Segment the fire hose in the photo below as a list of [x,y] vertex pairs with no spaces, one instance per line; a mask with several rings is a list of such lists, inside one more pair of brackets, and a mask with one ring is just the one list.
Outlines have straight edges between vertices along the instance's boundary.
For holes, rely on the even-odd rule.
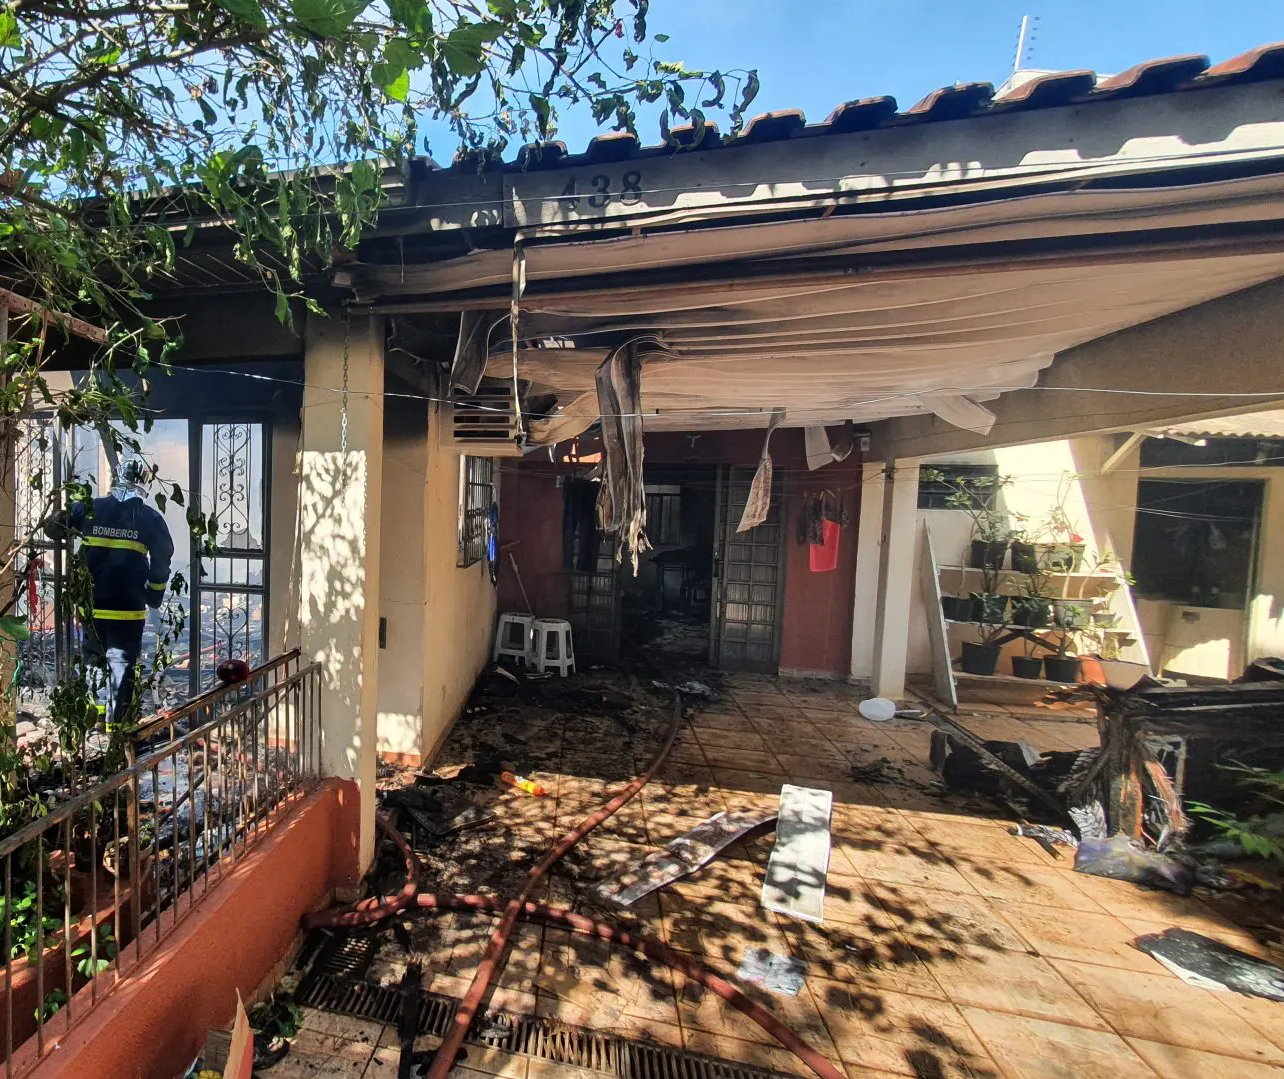
[[667,757],[681,725],[682,711],[680,697],[675,703],[674,716],[661,747],[649,765],[628,786],[559,841],[529,875],[518,896],[509,900],[491,896],[418,893],[418,864],[403,834],[381,815],[376,822],[407,860],[407,884],[394,896],[372,897],[345,908],[316,912],[304,918],[304,928],[364,926],[401,913],[412,906],[420,910],[470,910],[502,912],[502,918],[492,935],[473,981],[457,1009],[452,1025],[435,1056],[426,1079],[446,1079],[500,963],[517,919],[552,923],[636,950],[702,984],[750,1018],[823,1079],[845,1079],[844,1073],[762,1006],[691,957],[675,952],[659,941],[555,907],[528,901],[542,877],[577,843],[636,796]]

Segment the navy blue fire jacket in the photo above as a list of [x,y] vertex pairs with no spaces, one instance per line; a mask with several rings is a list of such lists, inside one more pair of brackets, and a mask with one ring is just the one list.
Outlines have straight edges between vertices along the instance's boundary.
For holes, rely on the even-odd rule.
[[46,533],[55,539],[65,538],[68,532],[82,537],[82,553],[94,585],[94,619],[117,621],[141,621],[146,619],[146,607],[159,608],[168,584],[174,545],[163,516],[140,497],[117,498],[110,495],[88,502],[77,502],[65,516],[46,527]]

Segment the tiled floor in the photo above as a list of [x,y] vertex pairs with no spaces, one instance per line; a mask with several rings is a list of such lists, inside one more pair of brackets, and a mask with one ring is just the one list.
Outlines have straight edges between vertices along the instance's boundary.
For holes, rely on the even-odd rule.
[[[1073,873],[1071,856],[1054,860],[1033,842],[1010,836],[995,810],[929,789],[927,724],[901,719],[877,726],[859,717],[850,688],[735,676],[723,697],[687,722],[669,759],[639,798],[577,848],[557,870],[545,893],[555,903],[575,905],[586,886],[723,809],[774,805],[783,781],[833,790],[832,853],[823,926],[812,926],[762,910],[758,895],[772,836],[734,847],[704,870],[640,902],[623,920],[732,974],[751,945],[791,954],[807,963],[806,987],[798,997],[758,997],[853,1077],[928,1077],[1252,1079],[1284,1075],[1284,1006],[1192,988],[1129,944],[1137,934],[1168,926],[1186,926],[1255,950],[1248,932],[1200,898],[1180,898]],[[701,988],[606,944],[552,929],[523,926],[491,1004],[801,1074],[807,1070],[748,1020]],[[507,831],[496,830],[485,879],[469,879],[470,866],[427,887],[511,891],[504,853],[518,882],[537,852],[599,804],[650,753],[645,721],[604,747],[599,725],[533,708],[523,715],[522,738],[535,752],[549,799],[505,797]],[[304,1035],[272,1076],[393,1076],[398,1055],[392,1030],[309,1012]],[[445,915],[407,922],[430,989],[459,996],[466,988],[493,921],[487,916]],[[1093,723],[1063,714],[987,707],[987,714],[960,717],[983,737],[1026,738],[1043,750],[1096,745]],[[455,1075],[576,1076],[576,1070],[471,1050]],[[388,948],[370,977],[399,981],[405,949]],[[469,739],[455,737],[439,764],[462,763]]]

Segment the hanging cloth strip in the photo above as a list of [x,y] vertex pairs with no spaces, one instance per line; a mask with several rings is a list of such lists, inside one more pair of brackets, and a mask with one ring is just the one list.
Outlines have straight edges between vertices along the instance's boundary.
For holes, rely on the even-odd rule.
[[768,450],[772,434],[783,419],[786,410],[778,408],[773,411],[767,430],[759,465],[754,475],[742,517],[737,528],[737,533],[745,532],[759,525],[766,520],[770,507],[773,472],[773,463]]
[[624,547],[629,549],[634,576],[638,574],[638,559],[641,552],[651,548],[645,533],[646,511],[643,478],[643,433],[640,398],[641,364],[634,342],[628,342],[615,350],[598,368],[595,376],[601,421],[604,468],[597,504],[599,526],[604,533],[620,535],[621,544],[617,546],[616,559],[622,562]]

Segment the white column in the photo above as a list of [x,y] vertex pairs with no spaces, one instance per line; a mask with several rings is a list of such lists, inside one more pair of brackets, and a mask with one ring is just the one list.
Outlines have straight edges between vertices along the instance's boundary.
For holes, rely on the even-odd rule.
[[851,658],[851,677],[853,681],[872,683],[874,672],[875,640],[879,603],[880,564],[882,544],[885,468],[884,461],[864,463],[862,470],[854,589]]
[[[321,763],[326,774],[357,782],[360,806],[359,863],[362,872],[371,865],[375,848],[375,808],[383,413],[383,324],[381,318],[353,317],[347,334],[343,317],[324,318],[309,315],[305,342],[303,448],[301,470],[300,638],[304,654],[323,664]],[[346,365],[347,405],[342,404]]]
[[888,475],[884,485],[883,533],[879,575],[878,606],[875,634],[872,690],[876,695],[900,701],[904,696],[916,545],[917,497],[919,478],[918,461],[902,461],[889,462]]

